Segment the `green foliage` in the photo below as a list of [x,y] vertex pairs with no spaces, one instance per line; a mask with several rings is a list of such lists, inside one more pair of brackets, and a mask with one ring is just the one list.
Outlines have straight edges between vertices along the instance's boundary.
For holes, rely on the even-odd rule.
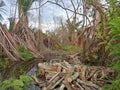
[[104,90],[119,90],[120,88],[120,70],[119,72],[120,68],[120,9],[116,4],[114,1],[115,0],[110,0],[110,5],[107,12],[108,16],[107,20],[108,26],[110,30],[109,33],[111,37],[111,38],[106,47],[105,48],[106,52],[108,50],[110,50],[109,56],[110,54],[111,58],[112,56],[114,61],[111,63],[116,70],[117,70],[118,74],[116,78],[112,83],[112,85],[106,85],[104,86]]
[[0,58],[2,58],[3,53],[4,52],[0,51]]
[[21,45],[17,47],[17,50],[20,52],[25,52],[25,49],[23,45]]
[[87,51],[86,50],[84,59],[86,59],[86,61],[90,62],[86,64],[91,64],[91,66],[93,61],[96,62],[97,62],[98,58],[98,55],[95,53],[89,53],[89,51]]
[[[110,0],[110,5],[108,9],[109,14],[108,19],[107,23],[108,21],[108,27],[109,25],[110,31],[109,32],[112,37],[107,45],[105,49],[106,51],[111,48],[112,49],[109,55],[112,56],[112,54],[115,58],[113,59],[119,60],[120,59],[119,54],[120,56],[120,40],[119,42],[120,38],[120,12],[119,14],[120,10],[119,7],[115,4],[113,0]],[[113,17],[114,15],[114,19]]]
[[118,75],[117,75],[116,79],[112,81],[112,84],[108,84],[104,85],[103,90],[119,90],[120,88],[120,62],[117,63],[116,61],[113,65],[115,66],[113,66],[116,70]]
[[91,5],[91,0],[86,0],[86,3],[89,5]]
[[8,58],[3,58],[5,59],[0,59],[0,70],[5,68],[6,67],[7,67],[8,62]]
[[34,60],[32,59],[30,60],[27,61],[27,60],[19,64],[18,66],[14,67],[13,74],[14,72],[14,77],[19,77],[19,75],[26,74],[27,70],[27,68],[31,67],[31,64],[35,63],[34,62]]
[[120,90],[120,73],[119,73],[115,80],[112,82],[112,85],[108,84],[110,85],[105,85],[103,88],[103,90]]
[[27,16],[27,12],[30,8],[33,2],[33,0],[17,0],[18,4],[19,13],[22,12],[24,16]]
[[9,18],[10,23],[9,28],[9,30],[7,31],[12,32],[14,27],[15,22],[15,18],[11,17],[13,18]]
[[67,51],[77,49],[77,47],[76,46],[68,45],[70,46],[62,45],[61,45],[63,49]]
[[85,56],[88,62],[89,61],[91,60],[89,54],[89,52],[87,50],[85,53]]
[[2,52],[1,50],[0,53],[0,71],[4,70],[4,68],[6,68],[8,64],[8,58],[2,58],[3,53]]
[[103,37],[102,32],[99,31],[96,36],[98,37],[96,38],[103,39]]
[[91,55],[93,56],[93,58],[97,60],[98,59],[98,55],[96,54]]
[[[26,87],[29,87],[25,85],[31,84],[29,83],[33,81],[33,80],[30,76],[26,75],[21,75],[19,79],[12,79],[6,80],[2,82],[0,82],[0,90],[22,90]],[[26,89],[28,90],[28,88]]]
[[[106,36],[108,37],[104,37],[103,32],[101,32],[99,31],[96,35],[97,38],[101,40],[103,40],[98,44],[100,45],[104,45],[105,44],[106,45],[107,44],[107,40],[106,39],[110,37]],[[105,38],[105,39],[104,40],[104,38]]]
[[21,45],[17,47],[18,53],[19,51],[20,56],[26,60],[29,60],[34,58],[33,53],[32,55],[29,51],[25,50],[24,46]]
[[24,82],[24,83],[29,82],[33,81],[32,80],[32,78],[30,76],[26,75],[21,75],[20,78],[20,80]]

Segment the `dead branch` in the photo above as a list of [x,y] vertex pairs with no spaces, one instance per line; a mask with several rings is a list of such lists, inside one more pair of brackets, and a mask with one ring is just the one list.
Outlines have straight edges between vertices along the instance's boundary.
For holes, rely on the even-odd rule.
[[[39,63],[38,66],[41,69],[39,70],[44,69],[46,73],[45,74],[46,79],[47,81],[42,83],[37,80],[36,77],[34,79],[37,84],[38,82],[38,84],[41,89],[41,86],[43,90],[52,90],[56,88],[56,86],[59,86],[60,90],[64,90],[66,88],[69,90],[75,90],[73,89],[78,90],[101,90],[102,86],[106,83],[106,84],[110,84],[109,82],[114,79],[112,78],[108,80],[105,79],[106,76],[110,77],[114,75],[115,75],[115,73],[114,69],[113,69],[109,67],[91,66],[81,65],[77,64],[79,65],[72,65],[65,61],[62,62],[58,63],[46,64]],[[61,67],[60,69],[57,67]],[[112,75],[109,74],[112,73]],[[56,67],[58,68],[55,68]]]

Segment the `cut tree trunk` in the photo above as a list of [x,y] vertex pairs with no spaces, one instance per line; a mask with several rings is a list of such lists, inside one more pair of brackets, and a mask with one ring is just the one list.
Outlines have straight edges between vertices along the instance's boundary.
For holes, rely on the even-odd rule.
[[[77,64],[75,65],[69,64],[68,62],[64,61],[64,62],[49,64],[49,65],[47,64],[39,63],[38,66],[40,70],[45,70],[44,74],[45,78],[44,77],[45,81],[44,83],[43,81],[43,83],[38,80],[41,79],[36,77],[38,76],[32,76],[35,81],[39,87],[43,89],[43,90],[47,89],[45,90],[54,90],[58,85],[60,89],[61,90],[65,90],[63,89],[67,88],[67,90],[101,90],[103,85],[106,84],[110,84],[111,80],[113,80],[115,77],[115,71],[114,69],[110,67],[94,66],[89,66]],[[42,75],[41,73],[38,74]],[[108,76],[109,78],[109,79],[107,78]],[[48,77],[49,75],[49,79]]]

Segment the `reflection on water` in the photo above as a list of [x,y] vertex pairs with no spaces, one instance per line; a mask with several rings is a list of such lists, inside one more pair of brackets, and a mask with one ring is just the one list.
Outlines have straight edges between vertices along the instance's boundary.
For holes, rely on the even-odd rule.
[[[43,62],[43,60],[42,62],[39,58],[39,60],[33,60],[27,61],[15,62],[10,65],[10,66],[3,70],[0,74],[0,79],[3,80],[7,80],[14,77],[20,77],[18,76],[22,75],[22,73],[27,72],[28,75],[33,76],[38,76],[36,75],[37,71],[37,64]],[[36,87],[34,80],[29,87],[31,88],[28,90],[41,90],[37,85]],[[54,90],[58,90],[60,89],[56,89]]]
[[[36,76],[37,67],[33,67],[29,72],[28,70],[28,75],[33,76],[31,75],[35,76],[34,75]],[[30,90],[42,90],[40,88],[33,84],[35,84],[33,81],[30,87]]]
[[[36,74],[37,68],[38,67],[36,67],[39,62],[41,62],[41,60],[31,60],[27,61],[15,62],[11,63],[12,64],[8,66],[10,67],[5,68],[1,73],[0,71],[0,80],[7,80],[11,78],[11,79],[16,77],[17,78],[24,73],[27,72],[27,74],[31,76]],[[29,87],[31,88],[28,90],[42,90],[40,88],[34,85],[34,83],[35,85],[34,80]]]

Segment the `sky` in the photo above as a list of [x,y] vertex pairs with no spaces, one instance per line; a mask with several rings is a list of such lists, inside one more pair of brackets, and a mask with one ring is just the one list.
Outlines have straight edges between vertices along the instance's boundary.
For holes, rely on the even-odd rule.
[[[58,17],[63,19],[66,20],[66,18],[67,18],[64,10],[55,5],[50,5],[52,4],[48,3],[44,5],[41,9],[41,23],[42,29],[47,30],[54,29],[55,25],[56,27],[54,20],[52,19],[57,18],[58,18]],[[38,18],[39,17],[35,17],[39,14],[37,13],[39,11],[33,10],[30,12],[35,12],[35,13],[36,13],[36,14],[37,15],[33,15],[33,17],[36,22],[36,26],[38,24],[38,20],[37,22]],[[34,7],[35,7],[34,3],[33,6]],[[37,20],[35,19],[36,18],[37,18]]]
[[[64,19],[63,20],[63,22],[65,22],[67,18],[65,11],[61,8],[56,5],[55,5],[48,3],[46,4],[42,7],[41,7],[40,11],[41,9],[41,19],[40,17],[41,23],[42,31],[45,32],[48,30],[54,30],[54,28],[59,26],[59,23],[55,22],[60,18]],[[14,15],[15,7],[16,3],[14,2],[17,0],[2,0],[5,2],[6,6],[4,7],[6,10],[6,14],[2,14],[4,15],[4,19],[3,23],[7,24],[9,27],[9,23],[8,19],[9,17],[13,17]],[[32,8],[36,8],[40,6],[38,4],[36,1],[34,4],[33,2],[31,9],[32,9],[32,10],[27,11],[31,14],[29,14],[30,16],[29,21],[30,19],[30,26],[35,27],[39,26],[38,25],[38,19],[39,21],[38,14],[38,10],[34,9],[33,9]],[[64,0],[66,6],[72,9],[71,5],[70,7],[70,2],[67,2],[70,0]],[[106,0],[102,0],[103,4],[105,1]],[[79,16],[79,21],[81,18],[81,16]],[[70,16],[72,13],[69,12]],[[16,18],[18,18],[17,15]],[[45,1],[47,0],[43,0]],[[81,13],[83,13],[82,11]]]
[[[54,20],[53,19],[54,17],[58,18],[59,17],[63,19],[65,22],[66,18],[66,15],[64,10],[59,7],[55,5],[50,5],[52,4],[48,3],[44,5],[41,9],[41,19],[40,17],[41,21],[41,26],[44,33],[46,30],[52,30],[57,26],[60,26],[56,24],[56,26]],[[9,26],[9,22],[8,18],[14,16],[15,6],[16,3],[14,2],[17,0],[4,0],[4,1],[6,5],[6,6],[3,7],[6,9],[6,14],[3,14],[4,18],[3,23],[7,24],[7,26]],[[29,10],[30,14],[30,26],[35,27],[39,26],[38,25],[38,10],[34,9],[33,10]],[[38,7],[38,3],[33,3],[32,7],[30,8],[33,8]],[[17,19],[17,16],[16,17]]]

